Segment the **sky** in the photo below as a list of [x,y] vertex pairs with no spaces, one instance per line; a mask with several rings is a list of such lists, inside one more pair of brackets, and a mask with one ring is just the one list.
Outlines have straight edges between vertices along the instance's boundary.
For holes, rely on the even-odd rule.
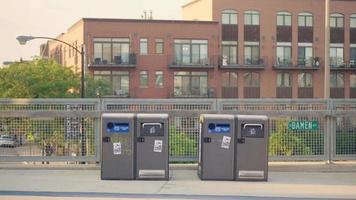
[[100,18],[131,18],[135,19],[140,18],[144,10],[153,10],[153,19],[181,19],[181,6],[192,0],[0,0],[0,67],[4,61],[17,61],[21,58],[25,60],[31,59],[34,56],[39,54],[39,48],[40,44],[46,42],[42,40],[34,40],[29,42],[24,46],[19,45],[16,39],[17,35],[26,35],[55,37],[64,32],[73,24],[83,17]]

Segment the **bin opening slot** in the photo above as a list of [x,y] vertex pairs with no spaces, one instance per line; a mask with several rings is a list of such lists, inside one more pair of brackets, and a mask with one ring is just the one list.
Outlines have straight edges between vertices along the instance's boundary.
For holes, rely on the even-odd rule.
[[263,124],[251,123],[245,123],[247,124],[242,124],[242,129],[241,133],[242,137],[258,138],[262,138],[264,137],[264,133],[263,128],[264,130],[264,126]]
[[211,134],[230,134],[230,124],[226,123],[209,123],[208,126],[208,133]]

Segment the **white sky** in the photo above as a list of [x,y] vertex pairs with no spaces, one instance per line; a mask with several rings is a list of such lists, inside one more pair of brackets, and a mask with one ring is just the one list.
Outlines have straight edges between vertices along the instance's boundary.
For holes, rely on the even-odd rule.
[[181,19],[181,6],[191,0],[0,0],[0,67],[4,61],[10,61],[19,60],[20,58],[29,59],[33,56],[39,54],[39,47],[43,40],[35,40],[28,43],[24,46],[20,46],[15,38],[19,35],[23,35],[44,36],[55,37],[61,33],[66,31],[70,26],[81,18],[85,17],[100,18],[140,18],[144,10],[152,10],[154,19]]

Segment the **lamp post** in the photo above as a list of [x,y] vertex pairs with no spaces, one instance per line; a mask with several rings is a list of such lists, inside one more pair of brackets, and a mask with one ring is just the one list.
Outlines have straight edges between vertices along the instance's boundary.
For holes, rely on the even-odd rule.
[[75,51],[81,55],[81,83],[80,94],[81,98],[83,98],[85,97],[84,82],[84,48],[83,44],[80,51],[77,47],[76,47],[64,41],[54,38],[49,37],[45,37],[23,36],[18,36],[16,39],[19,41],[20,45],[25,45],[28,41],[36,39],[44,39],[53,40],[64,44],[70,47],[75,50]]
[[[77,47],[76,47],[66,42],[55,38],[47,37],[22,36],[18,36],[16,39],[19,41],[20,45],[24,45],[29,41],[36,39],[42,39],[53,40],[64,44],[75,50],[75,51],[81,55],[81,80],[80,97],[83,98],[85,97],[84,82],[84,46],[83,44],[80,51]],[[80,125],[81,130],[82,156],[85,156],[86,154],[86,140],[84,128],[84,120],[82,117],[81,122],[81,127]],[[85,163],[84,161],[83,164]]]

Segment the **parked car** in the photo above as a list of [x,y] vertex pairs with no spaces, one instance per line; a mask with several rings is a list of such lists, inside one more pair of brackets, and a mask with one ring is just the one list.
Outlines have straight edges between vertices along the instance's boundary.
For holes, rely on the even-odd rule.
[[0,138],[0,147],[9,147],[13,148],[16,147],[16,142],[13,137],[12,137],[8,135],[2,135]]

